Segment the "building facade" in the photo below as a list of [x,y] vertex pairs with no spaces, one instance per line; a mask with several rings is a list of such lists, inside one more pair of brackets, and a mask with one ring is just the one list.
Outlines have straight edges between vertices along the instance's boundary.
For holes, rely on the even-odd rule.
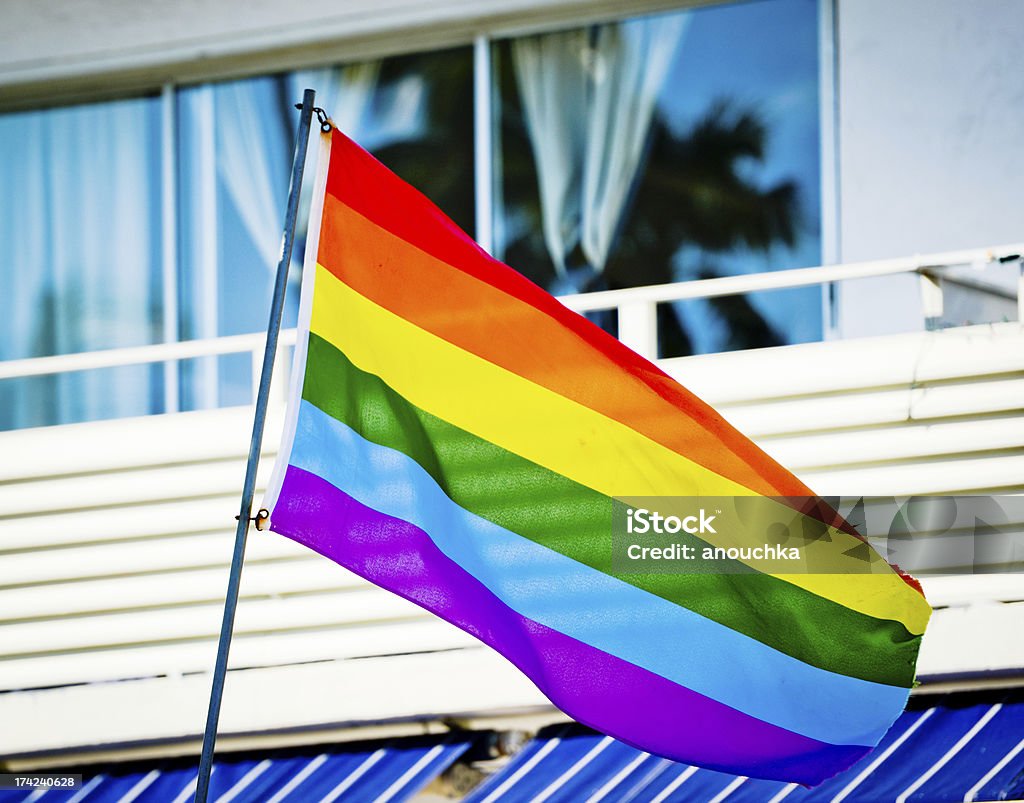
[[[1024,338],[1021,329],[1020,230],[1014,200],[1024,169],[1014,141],[1024,122],[1024,80],[1012,61],[1024,10],[1009,0],[886,3],[879,0],[757,0],[747,3],[534,0],[416,3],[147,3],[8,0],[0,42],[0,290],[9,303],[0,326],[0,587],[0,722],[0,757],[13,768],[193,755],[202,728],[256,379],[302,89],[311,86],[336,125],[434,200],[482,245],[664,367],[822,494],[1019,494],[1024,487]],[[224,748],[256,750],[467,729],[528,732],[563,719],[513,667],[463,634],[274,535],[250,539],[222,728]],[[1023,676],[1024,580],[1012,554],[997,573],[975,576],[940,565],[924,583],[936,613],[922,656],[920,693],[1011,688]],[[264,448],[268,472],[283,414],[278,391]],[[285,321],[295,323],[300,265],[294,264]],[[287,335],[278,370],[282,389],[288,360]]]

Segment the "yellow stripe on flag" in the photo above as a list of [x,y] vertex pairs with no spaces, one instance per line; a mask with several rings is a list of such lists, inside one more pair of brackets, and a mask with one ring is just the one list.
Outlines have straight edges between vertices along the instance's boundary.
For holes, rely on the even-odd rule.
[[[359,368],[382,378],[394,390],[420,409],[609,497],[642,496],[751,496],[755,492],[690,460],[617,421],[472,354],[424,330],[367,299],[318,264],[310,329],[340,350]],[[927,603],[882,561],[877,562],[884,574],[865,575],[863,563],[850,556],[850,572],[836,575],[777,574],[780,579],[867,615],[900,621],[914,634],[923,633],[928,611]],[[835,542],[811,542],[804,551],[829,550],[829,565],[841,572],[844,560]],[[703,539],[716,546],[714,534],[701,534]],[[846,534],[835,533],[836,538],[856,541]]]

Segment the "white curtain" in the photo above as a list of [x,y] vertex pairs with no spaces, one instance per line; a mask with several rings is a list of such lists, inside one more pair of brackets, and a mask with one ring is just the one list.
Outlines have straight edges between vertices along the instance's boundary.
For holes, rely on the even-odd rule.
[[381,65],[379,61],[369,61],[340,67],[299,71],[290,75],[291,94],[299,100],[307,87],[316,90],[316,105],[324,109],[339,130],[351,138],[357,138],[360,131],[366,124],[366,118],[378,86]]
[[[159,340],[159,130],[156,101],[143,99],[0,116],[0,294],[5,300],[5,314],[0,317],[0,360],[142,345]],[[134,367],[0,383],[0,426],[17,427],[153,413],[156,396],[148,367]]]
[[[47,129],[45,112],[0,116],[0,255],[0,296],[6,300],[4,315],[0,316],[0,361],[53,354],[56,333],[52,331],[49,308],[52,297],[49,293],[50,237],[44,226],[49,204],[45,169]],[[56,414],[37,397],[38,381],[0,380],[0,428],[6,429],[45,424]]]
[[[180,335],[183,339],[214,338],[221,334],[220,297],[222,284],[220,264],[222,223],[218,199],[218,120],[215,87],[208,84],[177,90],[177,114],[175,119],[178,182],[175,188],[179,213],[177,218],[180,324]],[[219,398],[218,358],[206,357],[181,364],[184,409],[205,409],[217,406]],[[248,276],[244,284],[235,281],[236,287],[254,284]],[[238,126],[238,121],[226,121],[229,125]],[[247,308],[244,303],[234,305],[242,309]]]
[[[378,88],[381,65],[380,61],[368,61],[355,64],[329,68],[302,70],[290,74],[288,83],[291,96],[299,100],[307,87],[316,91],[315,103],[318,107],[323,108],[339,131],[357,141],[367,125],[372,104]],[[300,196],[299,218],[300,226],[304,226],[308,216],[318,153],[315,134],[307,152],[303,187]],[[300,250],[294,257],[295,261],[301,263],[302,255]],[[318,132],[317,119],[313,118],[313,130]],[[298,233],[300,241],[304,239],[305,233],[304,229]],[[296,274],[292,282],[299,280]]]
[[567,32],[515,40],[512,48],[515,71],[537,169],[544,238],[556,269],[561,276],[566,272],[566,258],[580,241],[582,224],[582,163],[586,148],[589,82],[584,60],[589,51],[587,30],[575,30]]
[[277,266],[280,236],[287,197],[286,179],[290,166],[285,134],[271,80],[264,79],[232,82],[215,86],[216,132],[216,160],[218,173],[252,242],[256,245],[263,266],[271,277]]
[[[287,181],[291,165],[292,139],[295,129],[274,124],[282,120],[277,105],[279,101],[273,79],[252,79],[217,85],[215,91],[217,130],[216,156],[219,175],[269,275],[273,276],[279,255],[281,231],[288,190]],[[300,71],[290,74],[285,81],[286,97],[300,101],[305,87],[316,90],[316,105],[326,110],[340,130],[353,137],[358,136],[375,92],[381,63],[373,61],[343,67]],[[307,199],[311,191],[317,148],[309,147],[307,154],[307,171],[303,194]],[[289,120],[297,120],[297,114],[288,108]]]
[[579,247],[592,273],[603,272],[642,160],[658,95],[690,18],[683,13],[669,16],[647,17],[601,26],[593,35],[586,29],[520,39],[513,42],[513,62],[538,172],[543,230],[548,249],[559,276],[566,276],[568,257]]

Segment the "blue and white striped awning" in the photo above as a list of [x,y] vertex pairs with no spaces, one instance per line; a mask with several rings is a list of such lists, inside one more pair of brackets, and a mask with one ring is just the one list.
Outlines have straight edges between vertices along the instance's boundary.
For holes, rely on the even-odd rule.
[[[472,803],[496,803],[500,801],[623,801],[693,801],[707,803],[823,803],[827,801],[858,803],[1021,800],[1024,796],[1024,690],[998,696],[972,695],[948,696],[929,705],[923,697],[914,700],[914,709],[903,714],[876,750],[846,772],[812,790],[789,784],[750,779],[680,764],[654,757],[577,725],[560,725],[542,731],[523,751],[466,798]],[[319,801],[397,801],[411,798],[472,747],[474,734],[458,733],[440,737],[423,737],[334,748],[319,753],[294,751],[254,756],[221,756],[212,777],[210,801],[269,803]],[[85,785],[77,791],[0,792],[0,803],[36,801],[187,803],[195,793],[195,764],[167,762],[157,767],[117,766],[98,772],[85,772]]]
[[998,698],[948,697],[933,706],[905,712],[874,751],[846,772],[812,790],[789,784],[750,779],[680,764],[657,758],[573,724],[546,729],[504,768],[466,798],[473,803],[495,803],[499,801],[615,801],[733,803],[822,803],[826,801],[860,803],[1014,800],[1024,798],[1024,694],[1018,693]]
[[[281,754],[275,757],[233,758],[229,753],[217,759],[211,779],[209,800],[221,803],[306,803],[310,801],[401,801],[409,799],[458,759],[472,744],[471,734],[454,734],[446,737],[414,738],[315,754]],[[194,797],[197,771],[195,766],[166,764],[159,768],[135,771],[113,768],[108,771],[85,775],[82,787],[77,790],[0,791],[1,803],[27,803],[31,801],[77,803],[190,803]]]

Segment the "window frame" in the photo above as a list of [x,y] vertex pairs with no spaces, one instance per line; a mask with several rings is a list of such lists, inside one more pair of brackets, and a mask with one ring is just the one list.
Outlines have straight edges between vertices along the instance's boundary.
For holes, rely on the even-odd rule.
[[[497,108],[493,46],[499,40],[634,17],[644,14],[737,2],[733,0],[700,2],[662,2],[646,0],[626,10],[594,6],[582,10],[557,7],[544,18],[484,22],[472,36],[457,33],[443,42],[423,30],[398,50],[393,38],[377,40],[376,46],[352,47],[344,62],[457,46],[472,47],[475,240],[488,252],[494,246],[495,178],[494,150]],[[313,48],[314,54],[284,64],[252,54],[245,58],[252,69],[219,75],[214,68],[206,77],[166,81],[158,86],[161,120],[161,299],[164,315],[160,331],[163,343],[181,342],[180,312],[182,307],[178,239],[181,224],[177,204],[179,178],[176,92],[184,87],[212,81],[267,75],[268,71],[289,70],[328,63],[323,48]],[[834,264],[841,259],[839,185],[837,0],[817,0],[818,26],[822,264]],[[200,310],[200,331],[217,332],[216,240],[202,246],[203,298],[213,299]],[[823,340],[838,338],[838,285],[826,284],[821,287]],[[180,408],[180,379],[176,362],[164,363],[164,411],[177,412]],[[98,102],[148,94],[146,88],[120,91],[115,88],[94,99]],[[202,187],[200,203],[206,208],[215,208],[215,187],[212,181]],[[60,82],[52,81],[52,94],[43,90],[34,96],[36,105],[61,96]],[[216,360],[207,360],[204,369],[217,374]],[[5,105],[17,110],[17,100]],[[217,382],[208,383],[216,394]]]

